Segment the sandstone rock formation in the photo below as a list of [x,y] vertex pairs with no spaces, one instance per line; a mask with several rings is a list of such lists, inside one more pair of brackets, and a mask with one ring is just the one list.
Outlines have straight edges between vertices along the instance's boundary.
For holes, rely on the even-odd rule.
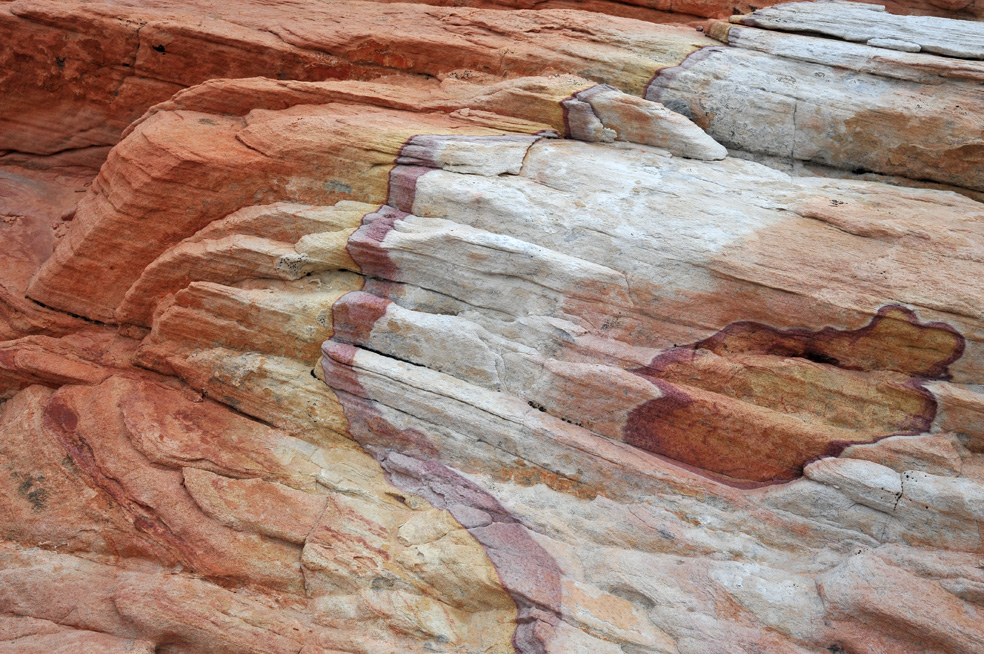
[[0,652],[267,652],[604,654],[981,652],[984,648],[984,291],[984,96],[980,22],[896,15],[851,3],[789,4],[695,27],[688,20],[731,14],[714,3],[619,4],[491,3],[465,8],[392,3],[18,0],[0,5],[0,89],[0,501]]

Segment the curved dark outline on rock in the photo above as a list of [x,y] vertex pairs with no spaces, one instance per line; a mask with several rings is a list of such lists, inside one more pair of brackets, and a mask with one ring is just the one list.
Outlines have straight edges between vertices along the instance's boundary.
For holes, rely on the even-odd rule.
[[[881,306],[869,323],[855,330],[844,330],[829,326],[815,330],[799,327],[782,329],[754,321],[738,321],[730,323],[710,336],[692,344],[671,348],[659,354],[646,366],[632,370],[658,387],[664,397],[648,401],[633,410],[623,430],[626,437],[625,442],[690,471],[735,488],[752,489],[792,482],[802,477],[802,467],[819,459],[839,456],[848,446],[872,444],[893,436],[913,436],[929,431],[938,411],[938,398],[925,386],[927,382],[950,379],[948,368],[963,355],[967,339],[953,326],[941,321],[921,321],[914,310],[899,304],[889,304]],[[956,336],[956,345],[949,355],[926,370],[910,373],[898,371],[911,377],[903,386],[926,398],[926,413],[911,416],[911,426],[908,430],[896,431],[860,441],[832,440],[820,454],[802,462],[799,474],[789,479],[777,479],[762,481],[738,479],[640,447],[628,434],[632,417],[668,403],[679,405],[685,401],[681,392],[657,377],[658,373],[668,365],[699,349],[711,350],[732,335],[757,331],[773,334],[778,339],[787,338],[804,343],[803,354],[776,355],[805,359],[847,370],[867,370],[858,366],[844,364],[838,360],[823,361],[828,356],[812,345],[833,340],[838,337],[859,338],[874,330],[893,311],[901,311],[909,324],[922,328],[942,330]]]

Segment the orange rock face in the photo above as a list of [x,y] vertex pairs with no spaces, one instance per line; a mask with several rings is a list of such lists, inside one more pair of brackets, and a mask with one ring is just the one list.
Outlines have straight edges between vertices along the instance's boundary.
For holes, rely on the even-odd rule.
[[[767,8],[700,2],[479,3],[116,1],[15,0],[0,11],[0,253],[0,651],[582,654],[981,652],[984,475],[984,182],[980,179],[981,23],[923,16],[976,17],[974,4],[892,5],[892,14],[858,3],[791,4]],[[751,11],[730,23],[694,21]]]
[[[5,96],[0,104],[1,150],[12,150],[29,161],[33,156],[58,154],[58,160],[98,165],[126,127],[152,105],[166,100],[183,88],[215,78],[265,77],[282,80],[376,79],[387,76],[520,76],[544,73],[576,73],[603,82],[640,88],[659,66],[674,65],[701,40],[693,31],[680,28],[675,37],[660,38],[643,22],[581,13],[574,22],[563,12],[513,12],[352,2],[236,5],[194,0],[98,3],[80,7],[77,3],[52,0],[5,3],[0,18],[0,38],[12,46],[1,56]],[[607,35],[600,40],[575,38],[582,27]],[[576,52],[567,49],[570,42],[580,43]]]

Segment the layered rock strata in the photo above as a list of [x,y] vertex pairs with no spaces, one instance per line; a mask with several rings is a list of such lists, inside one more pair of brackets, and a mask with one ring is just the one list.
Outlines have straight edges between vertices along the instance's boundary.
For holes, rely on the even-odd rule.
[[[708,33],[574,12],[498,12],[379,4],[257,5],[244,18],[201,3],[93,6],[15,2],[3,29],[34,30],[33,62],[81,28],[119,30],[132,35],[110,43],[148,57],[198,44],[199,66],[168,65],[167,75],[94,64],[105,88],[136,89],[118,102],[86,91],[24,118],[30,92],[9,102],[25,129],[2,134],[39,171],[11,173],[8,233],[28,245],[3,274],[0,404],[0,646],[12,651],[281,652],[481,652],[637,654],[643,652],[977,652],[984,644],[980,566],[984,435],[984,205],[978,202],[981,92],[964,22],[925,23],[905,43],[947,42],[947,52],[900,52],[897,20],[872,9],[865,45],[799,33],[847,34],[827,26],[836,5],[778,7],[708,29]],[[91,185],[65,151],[105,149],[122,134]],[[353,49],[318,73],[305,57],[326,56],[343,41]],[[836,128],[847,115],[866,115],[864,137]],[[274,59],[235,59],[245,43]],[[58,130],[50,117],[74,110]],[[829,177],[802,176],[814,164]],[[288,23],[291,6],[309,13]]]
[[740,20],[737,25],[714,23],[707,32],[726,42],[728,47],[702,48],[677,68],[660,70],[644,95],[690,117],[730,149],[790,172],[806,164],[809,172],[892,181],[892,177],[938,184],[979,195],[984,187],[984,143],[980,106],[984,33],[977,23],[942,21],[953,29],[938,29],[934,19],[886,15],[877,6],[838,3],[799,3],[762,10]]

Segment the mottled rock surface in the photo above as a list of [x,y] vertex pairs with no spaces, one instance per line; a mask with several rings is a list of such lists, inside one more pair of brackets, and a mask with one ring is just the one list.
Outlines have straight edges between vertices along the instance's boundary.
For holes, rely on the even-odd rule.
[[[678,23],[732,13],[712,3],[556,3],[485,3],[472,7],[356,2],[91,2],[20,0],[0,5],[0,151],[0,548],[0,652],[612,654],[975,653],[984,650],[984,291],[984,123],[977,22],[893,15],[861,4],[786,4],[696,29]],[[939,3],[915,13],[974,12],[973,4]]]

